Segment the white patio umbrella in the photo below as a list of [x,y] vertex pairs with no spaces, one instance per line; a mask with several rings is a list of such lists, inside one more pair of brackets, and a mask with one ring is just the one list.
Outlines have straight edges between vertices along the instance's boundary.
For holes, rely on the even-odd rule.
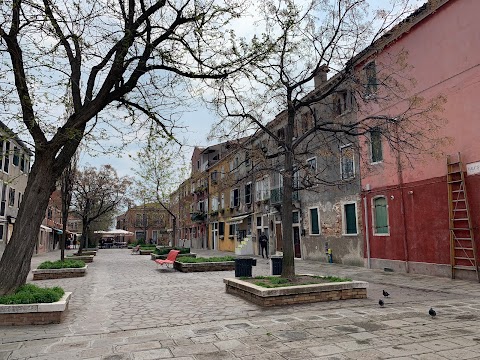
[[133,236],[134,234],[135,233],[131,232],[121,229],[113,229],[115,230],[103,231],[95,231],[94,233],[98,234],[102,234],[103,237],[114,236]]

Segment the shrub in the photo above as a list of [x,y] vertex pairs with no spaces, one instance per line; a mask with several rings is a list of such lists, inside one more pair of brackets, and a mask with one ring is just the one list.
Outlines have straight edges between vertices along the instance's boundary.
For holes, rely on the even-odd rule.
[[54,269],[73,268],[82,268],[85,266],[85,262],[81,260],[66,260],[62,262],[61,260],[60,260],[52,262],[53,261],[46,261],[42,263],[38,266],[38,269]]
[[182,254],[190,253],[190,248],[186,248],[170,247],[163,247],[161,248],[155,248],[157,249],[153,252],[157,255],[164,255],[168,254],[170,250],[179,250],[181,255]]
[[179,262],[186,263],[198,263],[213,262],[217,262],[234,261],[236,257],[230,256],[227,256],[223,257],[218,257],[204,258],[200,257],[196,258],[190,257],[185,257],[177,258],[178,263]]
[[325,280],[329,282],[348,282],[353,280],[349,278],[342,278],[334,276],[312,276],[315,278],[320,278]]
[[59,301],[64,294],[64,290],[60,287],[46,288],[41,288],[35,285],[31,284],[25,284],[18,289],[14,294],[0,296],[0,304],[21,304],[44,303],[50,303],[54,302]]

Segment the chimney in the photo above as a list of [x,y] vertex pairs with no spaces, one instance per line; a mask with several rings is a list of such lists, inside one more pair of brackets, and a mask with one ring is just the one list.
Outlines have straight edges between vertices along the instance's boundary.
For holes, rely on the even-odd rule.
[[324,84],[327,80],[327,74],[329,70],[328,66],[325,64],[323,65],[321,65],[316,72],[314,78],[314,84],[315,88],[317,88]]

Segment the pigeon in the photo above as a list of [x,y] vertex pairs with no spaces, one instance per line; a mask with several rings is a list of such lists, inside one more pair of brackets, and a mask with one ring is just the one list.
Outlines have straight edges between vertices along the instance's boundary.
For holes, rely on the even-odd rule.
[[384,302],[381,298],[379,301],[380,302],[378,302],[381,307],[385,306],[384,305]]
[[384,290],[383,291],[383,295],[384,297],[388,297],[390,294]]
[[433,308],[430,308],[429,313],[429,314],[432,318],[436,316],[436,312],[437,311],[433,310]]

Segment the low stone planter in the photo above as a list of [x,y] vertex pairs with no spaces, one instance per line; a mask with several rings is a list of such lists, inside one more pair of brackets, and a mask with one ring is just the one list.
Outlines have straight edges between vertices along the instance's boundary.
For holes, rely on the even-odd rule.
[[9,325],[37,325],[56,324],[60,323],[68,307],[69,302],[72,292],[66,292],[62,298],[58,302],[50,303],[23,304],[11,305],[0,305],[0,326]]
[[234,278],[225,278],[226,292],[232,294],[237,295],[255,304],[266,307],[317,302],[367,298],[367,293],[368,283],[361,281],[340,282],[332,283],[313,284],[273,288],[267,288],[259,286]]
[[85,267],[79,268],[73,268],[51,269],[36,269],[32,271],[33,275],[33,280],[37,280],[58,279],[63,278],[82,277],[86,275],[87,265]]
[[139,251],[140,255],[148,255],[152,254],[155,250],[154,249],[150,250],[144,250],[140,249]]
[[83,250],[81,255],[77,253],[72,254],[75,256],[87,256],[91,255],[96,256],[97,252],[98,251],[92,250]]
[[181,272],[196,272],[219,271],[228,271],[235,270],[235,261],[215,262],[193,263],[183,263],[176,261],[174,263],[174,269],[175,269]]
[[85,262],[86,263],[92,263],[94,258],[94,255],[74,255],[76,256],[72,256],[66,257],[66,259],[73,260],[81,260]]
[[[163,259],[161,260],[163,260],[167,258],[168,254],[160,255],[159,255],[152,253],[151,256],[151,260]],[[178,253],[177,258],[184,257],[191,257],[196,258],[197,256],[197,254],[195,253],[188,253],[184,254],[179,254]]]

